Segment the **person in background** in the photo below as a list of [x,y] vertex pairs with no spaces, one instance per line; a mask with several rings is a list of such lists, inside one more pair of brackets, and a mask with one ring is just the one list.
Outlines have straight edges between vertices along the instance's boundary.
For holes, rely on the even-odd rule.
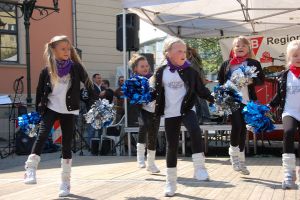
[[[202,63],[202,59],[201,58],[197,52],[197,50],[188,46],[187,49],[187,58],[191,63],[191,67],[197,71],[199,75],[199,77],[205,86],[209,81],[206,79]],[[195,104],[197,116],[200,124],[201,124],[210,120],[210,115],[208,107],[206,100],[199,97],[198,96]]]
[[118,88],[114,91],[114,95],[116,98],[115,97],[116,113],[116,121],[119,122],[123,116],[124,114],[124,102],[123,93],[121,88],[124,83],[125,79],[124,81],[124,76],[119,76],[118,79]]
[[92,79],[93,81],[95,94],[98,95],[99,98],[100,96],[101,91],[105,90],[104,89],[102,86],[102,78],[100,74],[99,73],[95,73],[94,75],[93,73]]
[[227,80],[230,80],[231,74],[241,66],[255,66],[257,72],[257,77],[249,79],[247,85],[238,89],[242,96],[242,102],[240,108],[237,110],[232,112],[231,117],[232,131],[231,129],[230,142],[229,153],[232,166],[235,171],[238,171],[244,175],[249,175],[250,173],[246,166],[245,161],[245,152],[246,128],[246,124],[243,117],[242,112],[245,105],[251,100],[256,102],[257,98],[255,88],[256,85],[262,85],[264,82],[264,74],[260,62],[254,59],[254,54],[253,54],[250,41],[244,36],[239,36],[233,40],[233,58],[230,59],[223,62],[219,70],[218,75],[218,80],[220,85],[225,84]]
[[[99,97],[100,99],[100,93],[105,90],[104,89],[102,85],[102,78],[100,74],[98,73],[94,73],[92,77],[94,88],[94,93],[96,96],[98,101]],[[88,124],[87,127],[87,142],[89,145],[91,150],[91,141],[93,137],[94,139],[97,132],[97,137],[99,138],[102,132],[102,129],[98,130],[94,129],[91,124]],[[92,104],[89,100],[87,106],[87,112],[89,111],[92,105]]]
[[[297,128],[299,135],[300,125],[300,105],[299,101],[300,97],[300,40],[294,40],[288,44],[287,49],[286,58],[287,62],[286,69],[280,76],[278,80],[279,84],[277,88],[277,94],[274,96],[269,105],[272,107],[278,107],[279,105],[279,110],[282,115],[282,119],[284,132],[283,139],[283,150],[282,159],[283,173],[282,189],[289,189],[296,188],[296,156],[294,150],[294,144],[295,136],[297,133]],[[300,179],[300,169],[298,172],[298,176]],[[298,178],[298,184],[300,183]]]
[[107,80],[103,80],[101,85],[102,85],[103,90],[101,91],[99,96],[100,96],[101,99],[107,99],[111,105],[112,102],[113,104],[114,96],[114,92],[111,88],[110,90],[110,82]]

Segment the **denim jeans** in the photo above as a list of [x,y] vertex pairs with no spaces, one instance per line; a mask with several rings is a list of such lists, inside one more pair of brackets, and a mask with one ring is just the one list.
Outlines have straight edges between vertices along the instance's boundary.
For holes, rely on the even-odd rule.
[[87,140],[89,141],[87,141],[90,147],[91,147],[91,139],[96,137],[94,136],[97,134],[96,138],[97,137],[98,139],[101,135],[102,131],[102,129],[100,129],[98,130],[93,128],[91,124],[87,124],[87,132],[88,136]]

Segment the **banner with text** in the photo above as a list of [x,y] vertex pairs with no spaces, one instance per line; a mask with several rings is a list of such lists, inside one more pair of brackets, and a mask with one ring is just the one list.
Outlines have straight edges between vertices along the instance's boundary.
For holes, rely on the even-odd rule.
[[[261,35],[250,36],[247,38],[251,41],[251,45],[254,53],[257,60],[261,62],[262,67],[279,66],[284,66],[285,64],[286,48],[288,43],[291,41],[300,39],[300,33],[287,33],[289,34],[284,34],[280,36],[279,34],[273,35],[269,35],[259,36]],[[220,45],[222,53],[223,59],[226,60],[232,55],[232,44],[234,37],[229,39],[224,39],[220,40]]]

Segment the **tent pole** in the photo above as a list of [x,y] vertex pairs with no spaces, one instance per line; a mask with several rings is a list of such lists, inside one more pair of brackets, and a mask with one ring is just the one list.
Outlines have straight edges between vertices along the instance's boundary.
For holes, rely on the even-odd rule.
[[[123,10],[123,28],[123,59],[124,75],[125,80],[129,79],[128,78],[128,73],[127,60],[127,56],[126,48],[127,50],[126,43],[126,14],[127,10],[125,7]],[[128,99],[124,98],[124,105],[125,121],[125,127],[128,127],[128,117],[127,104],[127,100]]]
[[[129,79],[128,78],[128,66],[127,53],[126,40],[127,42],[126,33],[126,29],[127,31],[126,24],[126,20],[127,8],[124,8],[123,11],[122,19],[123,19],[123,54],[123,58],[124,76],[125,80]],[[127,102],[127,98],[124,98],[124,111],[125,119],[124,117],[125,123],[125,128],[129,127],[128,126],[128,111]],[[128,145],[129,143],[128,150],[128,155],[130,158],[131,154],[131,136],[128,132]]]

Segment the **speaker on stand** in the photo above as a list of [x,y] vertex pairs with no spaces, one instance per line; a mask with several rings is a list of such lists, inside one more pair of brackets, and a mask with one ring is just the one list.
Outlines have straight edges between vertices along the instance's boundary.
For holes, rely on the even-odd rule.
[[[139,49],[139,17],[137,14],[133,13],[127,13],[126,16],[126,51],[138,51]],[[123,51],[123,14],[118,14],[116,17],[116,42],[116,46],[117,50],[122,51]]]

